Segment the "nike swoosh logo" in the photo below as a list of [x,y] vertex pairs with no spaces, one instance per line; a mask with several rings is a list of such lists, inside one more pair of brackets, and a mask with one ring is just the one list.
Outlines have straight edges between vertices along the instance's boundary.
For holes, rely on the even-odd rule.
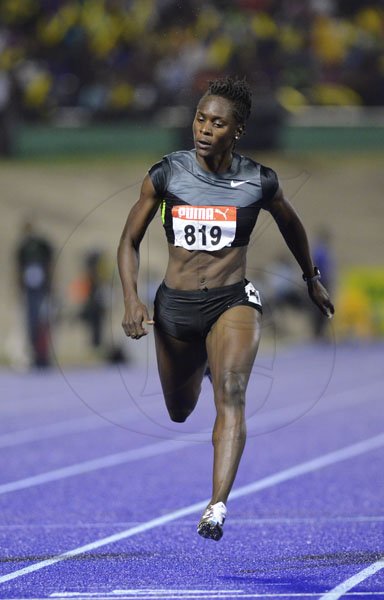
[[249,182],[249,180],[244,181],[234,182],[232,179],[230,184],[232,188],[234,188]]

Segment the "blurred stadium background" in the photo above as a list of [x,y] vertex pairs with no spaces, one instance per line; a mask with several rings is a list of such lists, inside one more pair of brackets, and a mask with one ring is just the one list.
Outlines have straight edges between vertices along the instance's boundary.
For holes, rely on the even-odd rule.
[[[53,289],[49,309],[54,354],[59,364],[76,365],[125,358],[144,360],[149,348],[145,340],[130,347],[120,331],[122,303],[115,265],[116,246],[127,214],[138,194],[140,183],[149,166],[167,152],[192,146],[190,126],[195,106],[209,79],[228,74],[247,78],[254,91],[253,117],[240,149],[277,170],[283,186],[304,221],[313,244],[321,233],[326,236],[331,263],[332,288],[338,314],[321,341],[375,341],[384,335],[383,193],[384,185],[384,0],[97,0],[2,0],[0,4],[0,96],[1,252],[0,363],[18,368],[28,367],[25,318],[18,282],[16,251],[25,221],[30,222],[54,247]],[[265,213],[254,234],[249,255],[249,275],[261,285],[268,306],[275,306],[276,277],[293,291],[306,292],[293,259],[281,265],[284,242]],[[154,221],[142,249],[141,296],[150,303],[166,265],[166,245],[159,218]],[[314,337],[310,303],[298,306],[293,302],[277,307],[281,322],[266,319],[265,339],[277,334],[287,342]],[[103,312],[102,344],[94,344],[85,325],[90,273],[96,274]]]

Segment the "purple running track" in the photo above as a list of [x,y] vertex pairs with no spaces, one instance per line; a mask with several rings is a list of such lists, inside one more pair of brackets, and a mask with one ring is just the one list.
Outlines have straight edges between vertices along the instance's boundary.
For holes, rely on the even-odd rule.
[[167,599],[260,598],[384,598],[383,539],[384,435],[382,415],[383,373],[383,345],[375,344],[363,346],[311,345],[260,353],[251,376],[247,401],[248,442],[228,506],[224,538],[218,543],[198,537],[195,526],[210,493],[212,453],[210,435],[214,416],[211,385],[206,381],[195,413],[182,425],[168,421],[155,368],[112,368],[27,374],[1,373],[2,389],[8,391],[1,404],[0,449],[2,460],[0,486],[1,526],[0,598],[163,598]]

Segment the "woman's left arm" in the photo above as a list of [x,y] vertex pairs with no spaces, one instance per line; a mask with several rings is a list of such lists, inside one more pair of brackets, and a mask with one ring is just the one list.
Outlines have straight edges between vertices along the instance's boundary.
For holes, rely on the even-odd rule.
[[264,208],[269,211],[277,224],[282,235],[288,247],[296,259],[302,270],[304,276],[307,282],[309,296],[325,316],[331,318],[334,313],[334,307],[330,300],[328,292],[315,275],[313,262],[311,257],[307,235],[303,225],[299,217],[293,207],[284,196],[280,187],[274,197],[265,204]]

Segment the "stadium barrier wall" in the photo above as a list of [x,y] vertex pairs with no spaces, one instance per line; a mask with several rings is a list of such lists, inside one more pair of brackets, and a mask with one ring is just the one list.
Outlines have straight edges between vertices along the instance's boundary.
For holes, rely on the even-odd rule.
[[[15,151],[15,158],[29,159],[38,158],[42,159],[58,157],[137,154],[161,155],[177,149],[185,148],[185,130],[161,127],[145,124],[120,123],[114,124],[71,128],[32,124],[19,125],[16,136]],[[315,127],[285,126],[282,130],[279,137],[278,149],[289,151],[359,151],[383,150],[384,146],[384,126],[357,127],[319,126]],[[252,140],[248,137],[246,151],[252,150]],[[260,145],[255,142],[255,149],[260,149]]]

